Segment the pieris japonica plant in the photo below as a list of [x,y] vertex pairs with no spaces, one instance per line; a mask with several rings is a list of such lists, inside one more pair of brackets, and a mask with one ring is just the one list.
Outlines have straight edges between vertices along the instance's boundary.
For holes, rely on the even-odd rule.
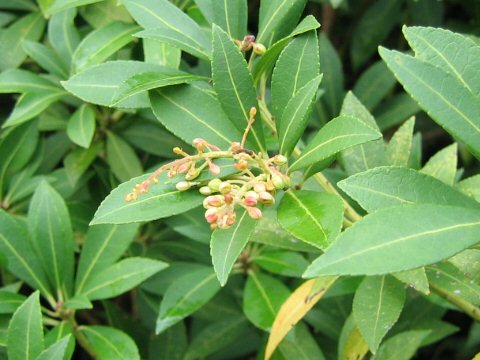
[[[0,138],[0,245],[2,272],[0,295],[1,355],[13,360],[91,358],[103,360],[130,359],[409,359],[422,354],[429,358],[464,326],[449,356],[468,359],[480,350],[480,174],[480,46],[474,35],[421,25],[441,25],[445,3],[436,1],[374,0],[364,10],[353,1],[261,0],[192,1],[142,0],[14,0],[0,3],[0,92],[20,94],[10,112],[3,114]],[[443,142],[422,159],[429,137],[440,137]],[[352,21],[352,31],[336,35],[333,30],[344,25]],[[345,39],[339,55],[331,39]],[[345,82],[341,59],[350,71]],[[323,27],[314,15],[320,8]],[[388,49],[400,43],[402,51]],[[394,27],[403,20],[409,26]]]

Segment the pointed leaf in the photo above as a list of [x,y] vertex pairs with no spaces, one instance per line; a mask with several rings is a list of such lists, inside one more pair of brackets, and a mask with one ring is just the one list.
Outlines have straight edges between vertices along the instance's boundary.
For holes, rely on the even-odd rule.
[[55,51],[48,47],[38,42],[24,40],[22,43],[22,47],[25,52],[39,65],[50,73],[54,74],[60,78],[64,79],[68,77],[68,69],[65,65],[64,61],[57,55]]
[[278,208],[278,220],[281,226],[295,237],[323,250],[327,248],[337,237],[340,232],[343,221],[343,206],[342,202],[338,196],[326,193],[302,190],[299,191],[289,190],[284,195]]
[[279,348],[280,353],[287,359],[295,359],[301,357],[302,360],[325,360],[325,357],[320,348],[316,340],[304,323],[298,323],[295,327],[284,340],[280,343]]
[[[220,27],[213,25],[213,45],[212,76],[214,84],[214,88],[217,93],[220,102],[225,112],[239,130],[242,131],[246,128],[249,118],[249,112],[252,107],[258,108],[256,93],[253,85],[253,81],[245,60],[237,45],[231,39]],[[264,151],[265,147],[261,121],[257,120],[253,126],[249,137],[257,149]]]
[[480,202],[480,175],[475,175],[463,180],[456,185],[456,188],[471,197]]
[[428,279],[425,272],[425,267],[420,268],[414,269],[393,273],[391,274],[396,277],[396,278],[415,290],[421,292],[426,295],[430,294],[429,284]]
[[233,226],[226,230],[218,229],[213,232],[211,237],[210,250],[212,258],[212,262],[219,281],[222,287],[225,285],[231,270],[235,262],[252,235],[256,225],[256,221],[249,217],[247,211],[244,211],[237,215],[237,219]]
[[56,92],[61,90],[60,87],[51,81],[32,72],[21,69],[10,69],[0,73],[0,93],[14,93],[37,92]]
[[415,120],[413,117],[408,120],[395,132],[390,141],[386,147],[385,157],[388,165],[399,166],[408,166],[408,161],[412,147],[413,127],[414,129]]
[[318,132],[301,154],[290,166],[289,171],[297,170],[316,163],[333,155],[340,151],[349,147],[377,139],[381,137],[381,133],[366,124],[362,121],[356,118],[348,116],[339,116],[328,123]]
[[8,359],[15,360],[34,359],[44,350],[42,318],[39,297],[39,291],[32,294],[17,310],[13,315],[8,327],[7,348]]
[[96,142],[87,149],[81,148],[77,148],[64,157],[64,168],[69,181],[72,186],[76,186],[77,182],[81,177],[86,172],[102,150],[105,148],[103,142]]
[[377,351],[379,345],[383,338],[392,327],[398,319],[402,310],[405,300],[405,290],[402,284],[397,280],[390,276],[374,276],[372,277],[366,277],[362,282],[355,293],[353,304],[353,315],[356,325],[373,353]]
[[398,334],[386,340],[372,359],[373,360],[388,360],[392,359],[399,360],[408,360],[414,357],[423,340],[430,334],[430,330],[410,330]]
[[123,182],[140,175],[143,173],[142,166],[138,157],[135,152],[127,142],[126,142],[120,137],[111,132],[110,131],[107,135],[106,151],[107,149],[107,160],[113,173],[119,180]]
[[67,351],[68,346],[72,335],[68,335],[63,338],[46,349],[34,360],[44,360],[59,359],[63,359]]
[[[77,12],[75,8],[70,8],[63,11],[59,11],[51,17],[48,26],[48,35],[49,41],[61,59],[64,59],[65,66],[71,67],[70,66],[73,54],[80,41],[80,36],[76,26],[74,23]],[[71,0],[67,0],[69,4],[73,4]],[[58,0],[56,2],[58,5]]]
[[26,299],[26,297],[22,295],[12,292],[4,290],[0,290],[0,314],[10,314],[14,313],[17,309]]
[[89,147],[93,137],[95,130],[96,125],[95,120],[95,114],[94,110],[90,105],[84,104],[75,112],[69,120],[67,126],[67,133],[70,139],[76,144],[85,148]]
[[457,166],[458,160],[457,155],[458,147],[456,143],[455,143],[439,151],[431,157],[420,171],[421,172],[436,178],[449,185],[452,186],[454,185]]
[[480,208],[480,204],[440,181],[430,176],[421,173],[415,170],[399,167],[392,167],[380,167],[357,174],[339,182],[338,186],[361,205],[367,212],[372,212],[387,207],[405,204],[432,204],[462,206],[476,208]]
[[[326,253],[314,261],[304,274],[305,278],[322,274],[377,275],[411,269],[437,262],[454,255],[478,242],[478,232],[480,228],[480,210],[440,205],[421,204],[423,205],[406,205],[384,209],[367,216],[342,233],[335,243],[330,247]],[[388,256],[395,253],[396,257]],[[430,251],[421,251],[426,248]],[[450,241],[454,237],[456,241]]]
[[212,1],[213,23],[218,25],[230,35],[233,39],[242,39],[247,33],[247,25],[248,15],[247,0],[231,0],[229,1]]

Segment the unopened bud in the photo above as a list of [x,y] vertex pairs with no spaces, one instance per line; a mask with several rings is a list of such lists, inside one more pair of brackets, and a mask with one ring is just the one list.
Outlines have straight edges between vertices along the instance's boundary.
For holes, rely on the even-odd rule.
[[278,175],[273,175],[272,178],[272,182],[275,188],[278,189],[283,189],[286,185],[286,184],[282,176]]
[[181,181],[176,184],[176,186],[177,190],[181,191],[185,191],[191,188],[191,183],[187,181]]
[[262,213],[260,209],[255,207],[247,207],[247,211],[250,217],[253,219],[257,220],[262,218]]
[[194,168],[190,168],[190,169],[185,176],[185,179],[188,180],[192,180],[199,176],[200,172],[196,169]]
[[262,192],[266,191],[266,187],[264,183],[256,183],[253,188],[255,192],[259,193]]
[[284,155],[278,154],[273,157],[273,163],[280,166],[286,164],[288,160]]
[[217,220],[217,224],[220,229],[227,229],[232,225],[229,225],[229,219],[228,215],[224,215],[218,222]]
[[174,146],[173,151],[175,154],[179,154],[179,155],[183,154],[183,150],[182,152],[181,148],[177,147],[175,147]]
[[235,151],[240,149],[241,148],[241,144],[238,142],[232,142],[230,148],[230,150]]
[[219,175],[221,171],[221,168],[217,165],[213,163],[210,163],[209,165],[209,169],[212,174],[215,175]]
[[236,168],[241,171],[244,171],[248,169],[248,163],[245,159],[241,159],[234,165],[235,167]]
[[195,138],[192,143],[196,148],[199,151],[203,151],[205,147],[206,143],[206,141],[204,139],[200,138]]
[[244,204],[249,207],[256,206],[257,204],[257,198],[250,196],[246,196],[243,201]]
[[259,193],[259,201],[263,204],[273,204],[275,201],[274,197],[268,192],[264,191]]
[[236,213],[232,211],[232,212],[229,213],[227,219],[227,225],[229,226],[233,225],[236,219]]
[[229,193],[224,195],[224,199],[225,203],[230,204],[233,202],[233,198],[231,194]]
[[219,192],[223,194],[226,194],[230,192],[232,188],[230,183],[226,182],[221,182],[218,188]]
[[223,196],[219,195],[208,196],[205,200],[206,200],[208,205],[214,207],[218,207],[224,204],[225,203],[224,198]]
[[217,213],[217,209],[215,208],[209,208],[205,213],[205,218],[207,222],[211,224],[216,222],[218,218]]
[[212,189],[211,191],[210,187],[206,186],[201,186],[203,187],[200,187],[199,191],[202,195],[206,195],[207,196],[212,194]]
[[266,49],[264,45],[260,43],[253,43],[252,46],[253,46],[253,50],[256,54],[261,55],[263,55],[266,51]]
[[222,182],[220,179],[216,178],[214,179],[213,179],[208,183],[208,187],[213,191],[218,191],[219,189],[219,187]]
[[255,107],[251,107],[249,113],[250,119],[254,118],[257,112],[257,109]]

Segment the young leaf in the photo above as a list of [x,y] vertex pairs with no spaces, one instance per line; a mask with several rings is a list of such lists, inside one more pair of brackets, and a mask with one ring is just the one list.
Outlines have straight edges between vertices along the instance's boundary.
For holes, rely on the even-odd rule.
[[139,258],[131,257],[123,260],[101,271],[94,274],[86,281],[81,294],[87,296],[89,300],[105,299],[117,296],[131,289],[149,277],[168,266],[165,262],[144,258]]
[[338,186],[361,205],[367,212],[372,212],[387,207],[405,204],[431,204],[461,206],[476,208],[480,208],[480,204],[451,187],[432,177],[421,173],[415,170],[399,167],[392,167],[380,167],[357,174],[339,182]]
[[272,75],[271,92],[271,108],[272,114],[281,121],[285,106],[297,93],[302,88],[313,79],[318,77],[320,71],[319,56],[318,39],[315,31],[310,31],[293,39],[285,48],[282,52],[277,62]]
[[210,89],[192,85],[187,86],[178,86],[165,89],[160,89],[150,92],[150,99],[153,111],[158,120],[169,130],[174,134],[186,142],[191,143],[196,138],[202,138],[215,145],[221,147],[226,147],[230,146],[232,142],[241,140],[242,133],[228,120],[226,115],[222,109],[216,96],[210,92]]
[[125,333],[115,328],[95,325],[96,326],[80,326],[78,329],[87,339],[90,346],[100,359],[134,360],[140,360],[138,349],[134,341]]
[[365,278],[362,282],[355,293],[353,304],[353,317],[358,328],[368,345],[370,350],[375,354],[382,339],[393,326],[398,319],[402,310],[405,300],[405,290],[403,285],[397,280],[390,276],[374,276]]
[[281,306],[272,325],[265,352],[265,359],[269,360],[277,347],[289,332],[313,307],[322,297],[325,293],[334,283],[337,277],[320,277],[315,280],[310,280],[305,282],[295,290]]
[[67,133],[70,139],[73,142],[82,147],[87,148],[89,147],[93,137],[95,130],[96,123],[95,122],[95,114],[94,110],[90,105],[84,104],[72,115],[68,122],[67,127]]
[[219,290],[220,286],[214,272],[209,268],[204,268],[193,271],[179,278],[173,283],[168,288],[161,303],[160,310],[156,325],[156,334],[161,333],[166,329],[180,321],[197,310],[209,301]]
[[281,120],[277,125],[279,140],[280,152],[288,157],[303,134],[308,124],[313,104],[316,98],[316,94],[322,78],[323,77],[319,76],[310,81],[302,88],[289,100],[282,114]]
[[64,306],[67,308],[76,310],[85,309],[92,309],[93,305],[90,301],[87,296],[81,295],[77,295],[65,301]]
[[270,329],[274,321],[278,311],[283,303],[290,296],[290,290],[281,282],[275,278],[259,272],[250,272],[246,283],[243,295],[243,310],[245,315],[253,324],[261,329],[266,330]]
[[7,348],[8,359],[15,360],[34,359],[44,350],[42,318],[38,291],[36,291],[21,305],[13,315],[8,327]]
[[48,47],[38,42],[24,40],[22,43],[22,47],[25,52],[39,65],[49,72],[57,76],[62,79],[68,78],[68,69],[65,64],[60,58],[55,51]]
[[[220,102],[225,112],[239,130],[243,131],[246,127],[250,116],[249,113],[252,107],[258,108],[257,100],[252,78],[243,55],[228,35],[219,26],[213,25],[213,45],[212,76],[214,84],[214,88],[217,93]],[[257,120],[252,127],[250,138],[256,149],[265,151],[265,141],[263,136],[262,125],[261,121]]]
[[141,175],[143,172],[142,166],[136,154],[129,144],[120,137],[111,132],[110,131],[107,135],[106,151],[107,149],[107,160],[113,173],[120,181],[124,182],[134,177]]
[[213,232],[211,237],[210,248],[213,266],[221,286],[226,284],[229,275],[235,262],[252,235],[257,222],[248,216],[247,211],[243,211],[237,216],[238,218],[233,226],[226,230],[220,229]]
[[473,94],[452,74],[431,64],[401,53],[380,48],[380,54],[389,67],[407,91],[431,117],[447,131],[464,143],[476,157],[480,157],[480,105]]
[[360,119],[348,116],[339,116],[328,123],[318,132],[301,154],[290,166],[289,171],[295,171],[316,163],[333,155],[340,151],[352,146],[358,145],[381,137],[381,133],[363,122]]
[[436,178],[449,185],[452,186],[454,185],[456,172],[457,168],[458,159],[457,157],[458,147],[456,143],[453,144],[439,151],[431,157],[420,171],[421,172]]
[[295,237],[323,250],[327,248],[337,237],[340,232],[343,220],[343,206],[342,202],[338,196],[330,194],[303,190],[298,191],[288,190],[284,195],[278,208],[278,220],[281,226]]
[[87,281],[94,274],[98,273],[113,264],[127,249],[132,241],[135,234],[138,228],[137,224],[131,224],[127,225],[103,225],[91,226],[88,231],[86,237],[80,256],[76,278],[76,293],[81,293]]
[[129,24],[117,21],[112,21],[106,25],[89,33],[78,45],[73,55],[72,64],[75,73],[77,72],[102,62],[108,58],[113,54],[133,40],[132,35],[140,29],[137,25]]
[[64,357],[67,351],[69,343],[71,339],[71,335],[68,335],[63,338],[49,347],[47,348],[41,353],[39,355],[35,360],[43,360],[60,359],[64,359]]
[[407,166],[411,151],[412,147],[412,143],[413,131],[415,122],[415,118],[412,117],[403,124],[395,133],[386,147],[385,155],[387,164],[395,166]]
[[211,45],[209,39],[197,24],[177,7],[166,0],[126,0],[124,3],[129,12],[140,25],[147,30],[136,35],[144,37],[151,38],[174,45],[190,53],[195,56],[208,60],[211,52]]
[[[57,13],[52,16],[48,24],[48,38],[50,43],[61,59],[65,62],[65,66],[70,67],[73,54],[80,41],[80,35],[74,23],[77,12],[73,7]],[[72,4],[72,1],[68,1],[69,4]],[[56,2],[58,5],[58,0]]]
[[181,213],[200,205],[205,197],[196,191],[179,191],[171,184],[165,184],[168,179],[165,173],[159,179],[159,184],[152,184],[150,191],[133,201],[127,202],[124,197],[131,192],[133,187],[138,184],[147,179],[150,175],[144,175],[130,180],[120,185],[109,194],[106,199],[102,202],[94,216],[91,225],[96,224],[120,224],[144,221],[148,221]]
[[[437,262],[454,255],[478,242],[478,231],[480,227],[480,210],[449,206],[425,204],[418,204],[387,208],[368,215],[341,234],[324,255],[315,260],[305,272],[303,277],[312,277],[325,274],[346,275],[378,275],[411,269]],[[427,247],[430,251],[421,251]],[[388,256],[395,253],[396,257]],[[452,242],[452,238],[458,239]]]
[[415,355],[422,342],[429,334],[431,330],[410,330],[398,334],[386,340],[380,347],[378,351],[372,359],[373,360],[387,360],[391,359],[400,360],[409,360]]

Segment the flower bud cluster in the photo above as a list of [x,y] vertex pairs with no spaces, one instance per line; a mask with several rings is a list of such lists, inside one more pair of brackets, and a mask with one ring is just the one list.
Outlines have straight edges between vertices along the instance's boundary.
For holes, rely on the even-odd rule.
[[248,51],[251,49],[258,55],[263,55],[266,51],[266,49],[264,45],[260,43],[255,42],[255,36],[253,35],[246,35],[243,40],[235,40],[236,43],[241,51],[244,52]]

